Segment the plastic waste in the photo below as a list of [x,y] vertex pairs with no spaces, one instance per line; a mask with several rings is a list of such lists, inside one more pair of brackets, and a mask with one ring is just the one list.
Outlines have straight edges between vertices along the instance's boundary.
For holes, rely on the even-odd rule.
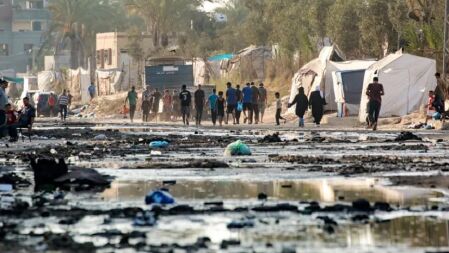
[[157,151],[153,150],[149,153],[153,156],[161,156],[162,154],[162,152],[161,151]]
[[156,220],[154,214],[154,213],[147,211],[144,213],[140,213],[142,212],[137,213],[137,214],[133,221],[133,225],[136,226],[154,226],[156,222]]
[[435,112],[432,116],[433,119],[435,120],[439,120],[443,117],[442,116],[439,112]]
[[232,143],[227,146],[224,153],[225,156],[248,156],[252,154],[250,149],[246,144],[239,140],[237,141]]
[[169,145],[170,144],[166,141],[154,141],[149,144],[149,147],[154,149],[157,148],[167,148]]
[[165,191],[163,191],[159,189],[151,192],[146,195],[145,199],[145,203],[148,204],[173,204],[176,202],[175,201],[172,195],[169,193]]
[[102,134],[98,135],[93,138],[96,140],[106,140],[107,139],[106,135]]
[[0,192],[11,192],[13,190],[13,186],[10,184],[0,184]]

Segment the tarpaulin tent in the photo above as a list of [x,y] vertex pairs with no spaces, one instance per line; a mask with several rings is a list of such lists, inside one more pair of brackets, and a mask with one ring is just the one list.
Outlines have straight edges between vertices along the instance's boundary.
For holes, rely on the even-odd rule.
[[420,107],[426,103],[429,91],[435,89],[437,84],[434,75],[436,71],[436,62],[435,60],[397,52],[382,59],[368,68],[365,74],[364,83],[360,108],[359,119],[361,122],[365,122],[366,116],[366,111],[368,99],[365,94],[368,86],[372,81],[374,77],[378,77],[384,88],[385,92],[380,113],[380,117],[398,116],[403,116],[415,111],[419,110]]
[[67,72],[67,85],[69,90],[74,97],[74,100],[79,100],[83,103],[85,103],[89,102],[89,99],[88,88],[91,82],[90,73],[90,71],[82,68],[77,68],[79,69],[69,69]]
[[[293,101],[294,97],[297,95],[299,87],[304,87],[306,95],[309,95],[311,91],[315,90],[315,87],[320,86],[325,96],[325,98],[328,103],[326,110],[337,110],[333,91],[332,71],[327,73],[326,70],[330,62],[341,62],[345,59],[344,55],[340,51],[337,46],[327,46],[322,49],[319,55],[319,57],[311,61],[302,67],[294,76],[292,80],[292,84],[290,96],[290,101]],[[295,108],[291,108],[288,112],[294,113]]]
[[60,82],[61,82],[63,78],[60,72],[52,71],[42,71],[38,73],[38,87],[40,91],[47,91],[45,92],[52,91],[57,91],[57,87],[59,83]]
[[217,65],[217,62],[202,61],[204,60],[198,58],[194,59],[192,63],[193,67],[194,85],[203,84],[209,84],[212,79],[218,79],[220,75],[220,67],[218,63]]
[[235,74],[239,75],[242,79],[262,81],[265,79],[266,67],[267,63],[273,60],[272,47],[262,47],[250,46],[238,52],[233,58],[229,60],[225,60],[221,61],[221,69],[225,70],[225,74]]
[[328,103],[344,102],[346,106],[346,110],[349,115],[358,115],[359,111],[364,80],[365,72],[368,68],[376,62],[372,60],[353,60],[355,61],[337,62],[329,62],[326,71],[326,84],[332,81],[333,85],[334,101],[328,101]]
[[208,61],[216,61],[229,60],[233,58],[235,56],[232,54],[222,54],[218,55],[212,56],[208,58]]

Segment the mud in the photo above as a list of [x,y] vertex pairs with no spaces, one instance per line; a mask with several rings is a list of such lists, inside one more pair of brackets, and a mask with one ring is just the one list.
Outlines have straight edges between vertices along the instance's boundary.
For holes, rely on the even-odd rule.
[[[447,231],[449,203],[446,194],[448,187],[449,142],[444,134],[384,132],[342,131],[329,130],[313,131],[282,130],[274,133],[267,129],[237,129],[185,128],[163,125],[98,125],[91,123],[73,123],[65,125],[56,125],[50,122],[40,122],[30,142],[22,142],[0,146],[0,184],[13,184],[12,192],[0,192],[0,252],[296,252],[437,252],[449,249],[449,235]],[[50,157],[62,159],[69,169],[61,179],[67,186],[54,189],[36,189],[30,162],[33,157]],[[172,205],[144,205],[146,193],[158,188],[164,188],[174,196],[176,203]],[[225,146],[240,139],[249,145],[253,154],[248,157],[223,157]],[[170,142],[166,149],[151,149],[148,144],[158,139]],[[85,187],[87,178],[96,188]]]

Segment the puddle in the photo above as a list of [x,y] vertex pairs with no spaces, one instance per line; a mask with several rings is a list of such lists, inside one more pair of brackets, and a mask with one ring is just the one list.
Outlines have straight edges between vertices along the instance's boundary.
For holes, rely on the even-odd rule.
[[382,185],[377,179],[311,179],[309,180],[296,180],[292,181],[286,180],[262,181],[219,181],[209,180],[205,181],[197,180],[178,180],[175,185],[163,185],[161,181],[117,181],[112,183],[111,188],[104,191],[101,195],[105,200],[120,202],[125,201],[143,201],[145,195],[150,191],[156,188],[163,186],[169,189],[172,195],[179,201],[183,201],[226,200],[240,200],[243,202],[246,200],[256,200],[259,193],[266,193],[272,201],[318,201],[323,203],[348,202],[363,198],[373,202],[381,201],[400,206],[426,205],[431,203],[433,198],[441,198],[443,194],[433,191],[409,187],[390,187]]

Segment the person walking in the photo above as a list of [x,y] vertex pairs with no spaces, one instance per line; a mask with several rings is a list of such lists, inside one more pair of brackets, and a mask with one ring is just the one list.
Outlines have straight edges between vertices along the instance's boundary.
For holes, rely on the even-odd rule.
[[250,84],[251,83],[247,83],[245,89],[244,87],[242,91],[243,95],[243,113],[245,118],[244,119],[244,123],[250,122],[249,121],[249,117],[252,117],[249,115],[252,115],[252,103],[251,105],[252,97],[252,90]]
[[222,126],[224,118],[226,105],[226,100],[223,96],[223,92],[221,91],[220,90],[218,97],[218,99],[216,104],[216,108],[218,120],[220,127]]
[[231,114],[233,119],[233,123],[235,126],[236,122],[235,115],[235,111],[237,103],[236,91],[233,87],[232,89],[232,85],[229,81],[227,84],[226,97],[227,110],[226,111],[226,117],[225,124],[228,124],[229,122],[229,115]]
[[316,90],[311,93],[310,95],[309,106],[310,106],[312,111],[312,115],[314,119],[314,123],[315,123],[317,127],[319,127],[321,123],[322,118],[324,114],[324,109],[325,101],[324,96],[320,89],[320,85],[316,86]]
[[53,92],[51,92],[48,98],[48,101],[47,101],[49,109],[49,116],[52,117],[53,117],[53,114],[55,109],[56,101],[55,96]]
[[179,94],[177,90],[173,90],[172,99],[172,113],[173,119],[174,121],[178,120],[179,116],[180,116],[181,108],[180,103]]
[[170,93],[170,92],[167,88],[164,92],[164,95],[162,99],[163,103],[163,117],[162,117],[164,121],[169,121],[171,118],[172,110],[172,106],[173,102],[172,99],[173,99],[171,94]]
[[[256,87],[254,82],[251,83],[252,97],[251,101],[252,107],[252,115],[250,116],[250,120],[249,124],[251,124],[254,122],[254,124],[258,124],[259,122],[259,89]],[[254,121],[253,120],[254,118]]]
[[129,104],[129,114],[131,123],[133,123],[138,97],[138,95],[135,90],[135,89],[134,85],[131,90],[132,91],[129,91],[125,100],[125,106],[128,101]]
[[281,116],[282,110],[282,102],[280,97],[280,93],[278,92],[275,93],[276,105],[276,113],[275,117],[276,121],[276,125],[279,126],[280,124],[280,123],[281,118],[284,122],[284,124],[286,123],[286,119]]
[[263,83],[260,83],[258,91],[259,91],[259,100],[258,107],[260,116],[259,118],[261,123],[263,123],[263,120],[266,107],[267,103],[267,91],[265,88]]
[[198,85],[197,89],[194,94],[194,101],[196,113],[196,125],[199,126],[201,125],[202,118],[205,102],[205,94],[204,90],[200,89],[202,88],[201,85]]
[[240,85],[237,85],[236,88],[236,97],[237,101],[235,111],[236,124],[238,125],[240,124],[240,120],[241,114],[243,110],[243,101],[242,103],[243,98],[243,94],[241,88],[240,90]]
[[217,103],[218,97],[216,94],[216,89],[214,89],[213,88],[212,93],[208,98],[207,103],[209,104],[209,108],[211,113],[211,117],[212,123],[215,127],[217,119]]
[[60,116],[62,121],[66,121],[67,115],[67,111],[69,99],[67,95],[67,93],[65,89],[62,94],[59,97],[58,101]]
[[6,111],[6,104],[8,104],[8,98],[6,94],[6,90],[8,86],[8,82],[6,80],[0,79],[0,138],[1,138],[6,135],[7,124]]
[[187,90],[187,86],[183,84],[182,89],[179,95],[180,104],[181,108],[181,112],[184,125],[189,125],[190,112],[191,102],[191,95],[190,91]]
[[292,102],[288,104],[288,108],[290,108],[294,105],[296,106],[295,113],[299,119],[299,127],[303,127],[305,126],[304,117],[305,113],[308,109],[309,103],[307,96],[305,95],[305,91],[303,87],[299,87],[298,92],[298,94],[297,94]]
[[374,77],[373,81],[374,82],[369,84],[366,93],[367,97],[368,95],[369,103],[368,101],[369,107],[368,112],[369,123],[368,128],[372,128],[374,132],[375,130],[376,132],[378,125],[378,118],[380,113],[382,101],[382,96],[386,95],[385,94],[383,86],[379,81],[378,77]]
[[142,94],[142,107],[141,105],[142,113],[142,121],[145,122],[149,122],[150,115],[150,111],[152,106],[152,95],[150,90],[150,86],[146,86],[146,88],[144,92]]
[[159,112],[161,97],[162,99],[162,94],[159,92],[157,88],[156,88],[153,93],[152,96],[152,111],[154,115],[153,116],[156,120],[157,122]]
[[68,109],[70,112],[70,108],[72,103],[73,97],[70,92],[69,90],[67,94],[68,98]]
[[90,97],[90,101],[91,101],[95,98],[96,92],[96,88],[93,82],[89,85],[88,90],[88,92]]

